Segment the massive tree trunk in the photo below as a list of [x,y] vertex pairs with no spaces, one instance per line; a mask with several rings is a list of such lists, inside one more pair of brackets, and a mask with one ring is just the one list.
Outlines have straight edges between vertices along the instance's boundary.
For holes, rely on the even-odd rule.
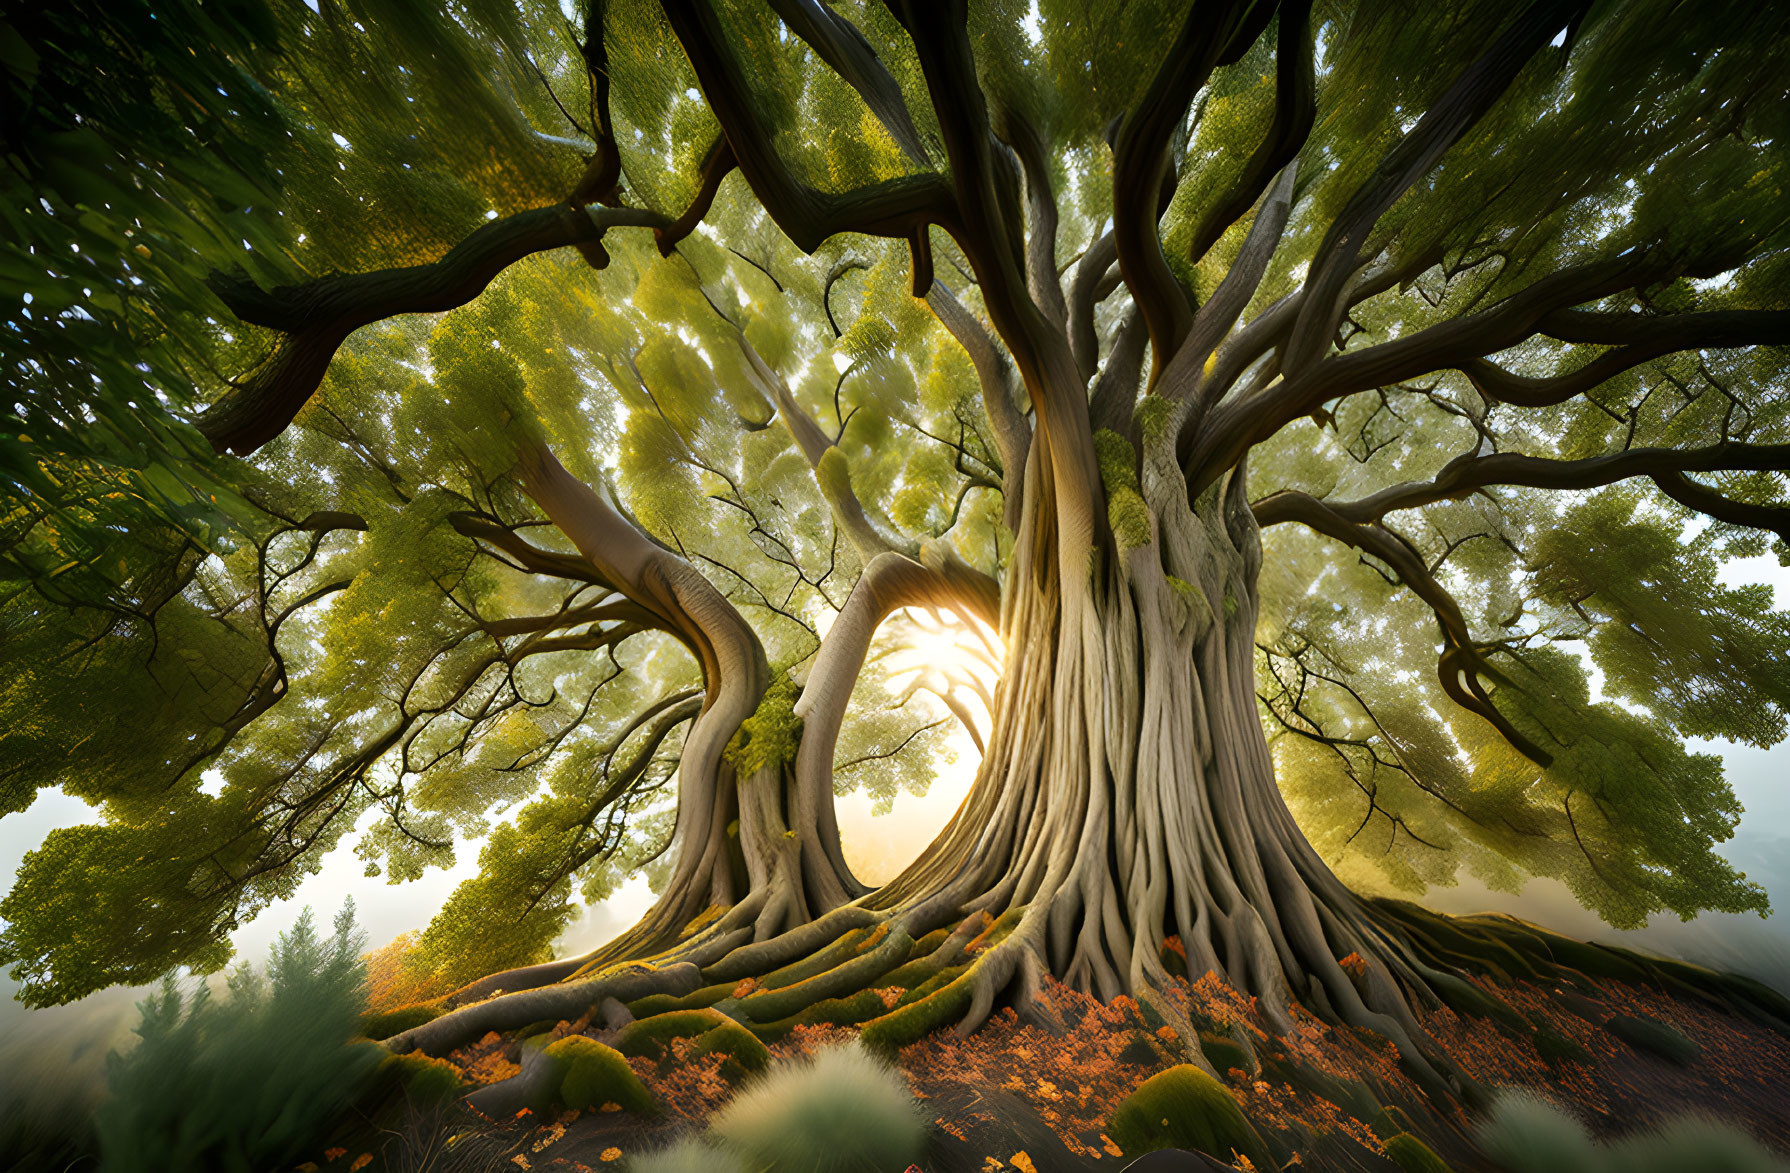
[[[948,560],[886,551],[873,556],[813,664],[793,713],[806,721],[794,760],[760,762],[742,779],[724,749],[766,697],[770,678],[758,642],[736,611],[688,564],[642,537],[614,508],[543,453],[523,466],[530,495],[603,574],[686,642],[702,664],[707,694],[681,753],[676,865],[663,898],[639,925],[590,955],[484,979],[450,999],[462,1008],[393,1041],[439,1052],[474,1034],[582,1011],[606,993],[685,992],[753,976],[767,988],[722,1007],[753,1024],[816,1009],[835,1021],[863,1021],[872,1040],[899,1045],[941,1025],[973,1030],[1002,999],[1026,1003],[1046,973],[1105,998],[1130,992],[1166,1022],[1186,1024],[1169,937],[1178,937],[1189,976],[1215,972],[1258,999],[1271,1024],[1290,1026],[1292,1002],[1389,1037],[1425,1082],[1440,1090],[1442,1061],[1414,1018],[1409,999],[1432,972],[1373,920],[1309,846],[1278,792],[1254,693],[1254,639],[1261,544],[1240,468],[1192,499],[1173,450],[1180,409],[1141,413],[1142,456],[1116,432],[1070,434],[1089,459],[1053,460],[1049,443],[1034,444],[1027,459],[1019,532],[1000,607],[1007,652],[986,753],[966,801],[934,842],[894,882],[868,893],[845,867],[832,814],[832,761],[848,698],[878,624],[903,605],[988,609],[973,580]],[[894,1009],[839,1001],[888,979],[894,971],[916,995]]]

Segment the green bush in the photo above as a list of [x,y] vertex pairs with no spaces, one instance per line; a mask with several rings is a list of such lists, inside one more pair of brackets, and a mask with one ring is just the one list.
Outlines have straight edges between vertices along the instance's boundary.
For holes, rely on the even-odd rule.
[[1263,1141],[1244,1116],[1235,1099],[1221,1083],[1192,1064],[1183,1064],[1159,1073],[1144,1082],[1112,1111],[1105,1132],[1131,1159],[1162,1148],[1193,1148],[1222,1160],[1230,1161],[1233,1151],[1247,1155],[1258,1168],[1275,1168]]
[[1422,1141],[1409,1133],[1402,1132],[1388,1138],[1384,1145],[1387,1157],[1404,1173],[1451,1173],[1450,1167]]
[[140,1005],[139,1043],[127,1055],[108,1058],[111,1097],[97,1112],[94,1122],[104,1173],[201,1169],[232,1173],[255,1173],[292,1164],[375,1080],[383,1049],[360,1041],[365,975],[360,955],[365,943],[354,927],[351,902],[336,920],[332,937],[317,934],[309,910],[273,946],[265,978],[245,964],[228,978],[228,996],[214,999],[203,985],[189,1000],[172,977]]
[[388,1086],[399,1089],[413,1104],[425,1105],[445,1104],[459,1097],[463,1083],[458,1069],[447,1061],[412,1052],[401,1055],[388,1055],[382,1062],[379,1069],[381,1077],[388,1081]]
[[1690,1116],[1679,1117],[1656,1128],[1603,1145],[1593,1140],[1580,1122],[1562,1109],[1528,1092],[1509,1092],[1499,1098],[1478,1130],[1478,1139],[1487,1156],[1509,1173],[1685,1173],[1790,1173],[1790,1166],[1773,1157],[1746,1134],[1716,1121]]
[[545,1048],[545,1059],[560,1067],[562,1073],[558,1079],[559,1101],[568,1108],[587,1109],[614,1102],[629,1112],[646,1113],[654,1111],[656,1106],[650,1092],[635,1074],[623,1056],[614,1049],[586,1037],[574,1035],[554,1042]]
[[735,1097],[711,1122],[711,1133],[749,1169],[771,1173],[888,1173],[918,1161],[925,1143],[928,1125],[900,1072],[855,1044],[821,1051],[810,1061],[778,1064]]
[[697,1139],[692,1138],[680,1141],[667,1148],[631,1159],[626,1165],[627,1173],[748,1173],[738,1156]]

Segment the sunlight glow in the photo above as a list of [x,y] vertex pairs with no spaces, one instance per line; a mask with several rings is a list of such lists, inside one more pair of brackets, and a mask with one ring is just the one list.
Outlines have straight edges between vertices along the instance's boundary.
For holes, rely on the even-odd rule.
[[879,633],[878,644],[903,701],[910,700],[933,720],[949,720],[946,749],[936,762],[936,773],[924,794],[901,794],[886,813],[876,814],[874,798],[860,790],[838,797],[836,807],[843,851],[856,877],[872,885],[889,881],[934,838],[966,798],[983,757],[983,744],[992,725],[992,703],[1005,650],[997,633],[979,622],[963,619],[952,613],[907,608],[888,619]]

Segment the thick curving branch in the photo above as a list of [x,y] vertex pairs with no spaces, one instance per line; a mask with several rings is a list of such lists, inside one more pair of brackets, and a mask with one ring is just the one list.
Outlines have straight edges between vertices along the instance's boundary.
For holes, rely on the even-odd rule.
[[933,223],[951,225],[957,213],[950,186],[942,177],[932,174],[895,178],[840,194],[821,192],[798,179],[773,148],[774,134],[752,93],[743,68],[711,4],[703,0],[668,0],[661,6],[695,73],[710,108],[717,118],[744,178],[779,228],[803,251],[811,253],[829,237],[841,232],[854,231],[881,237],[909,238],[915,229]]
[[580,47],[590,88],[590,111],[595,150],[568,201],[576,205],[599,203],[609,206],[618,206],[618,188],[621,176],[621,158],[614,136],[609,104],[610,74],[605,35],[608,0],[590,0],[586,9],[586,24]]
[[1444,646],[1438,660],[1438,676],[1444,692],[1456,703],[1486,720],[1515,748],[1543,767],[1551,763],[1552,757],[1519,732],[1496,707],[1479,678],[1482,674],[1498,679],[1499,674],[1486,663],[1456,600],[1435,578],[1420,555],[1405,539],[1377,524],[1361,524],[1345,519],[1326,503],[1299,491],[1278,492],[1251,506],[1259,525],[1265,527],[1294,521],[1379,559],[1436,614]]
[[1164,393],[1181,398],[1193,398],[1203,414],[1219,385],[1206,383],[1200,378],[1208,359],[1234,326],[1254,295],[1281,240],[1291,212],[1296,174],[1295,165],[1289,165],[1269,192],[1248,233],[1238,255],[1218,287],[1193,318],[1185,345],[1170,363],[1161,380]]
[[1586,0],[1536,0],[1469,66],[1390,151],[1343,208],[1314,255],[1306,285],[1306,301],[1283,354],[1282,367],[1292,373],[1318,361],[1328,349],[1342,310],[1338,299],[1361,262],[1360,253],[1377,220],[1493,107],[1531,58],[1589,6]]
[[561,204],[516,214],[481,226],[434,263],[358,274],[329,276],[265,292],[239,276],[215,275],[211,283],[225,305],[243,321],[285,333],[269,360],[200,414],[195,425],[217,451],[246,455],[271,441],[289,425],[320,384],[339,346],[358,328],[399,314],[443,312],[471,302],[504,269],[530,255],[566,246],[599,243],[608,228],[623,226],[661,226],[666,220],[656,213],[635,209],[582,208]]
[[1315,120],[1315,47],[1309,0],[1287,0],[1279,5],[1276,57],[1276,103],[1274,116],[1267,135],[1245,165],[1244,170],[1224,199],[1212,208],[1193,231],[1190,255],[1195,262],[1202,258],[1230,226],[1247,213],[1276,175],[1294,161],[1310,134]]
[[1239,3],[1197,3],[1189,11],[1174,42],[1136,106],[1126,114],[1113,145],[1113,235],[1120,269],[1147,326],[1154,358],[1152,383],[1179,349],[1193,319],[1189,297],[1172,272],[1163,251],[1158,226],[1160,213],[1159,194],[1171,169],[1170,142],[1195,95],[1218,64],[1245,12]]
[[1003,107],[997,114],[996,129],[1002,139],[1012,150],[1021,165],[1027,209],[1026,265],[1028,290],[1035,304],[1061,329],[1067,324],[1067,308],[1056,265],[1056,242],[1060,215],[1052,189],[1049,165],[1044,142],[1037,128],[1015,110]]
[[795,764],[796,783],[794,825],[819,827],[821,834],[811,837],[804,850],[822,857],[813,861],[813,874],[851,876],[843,857],[827,858],[838,851],[834,790],[834,756],[847,707],[875,633],[887,616],[904,607],[917,606],[955,609],[995,627],[999,621],[999,591],[992,581],[953,559],[945,561],[927,557],[934,552],[929,547],[919,560],[891,550],[870,558],[840,613],[827,634],[806,679],[794,713],[804,721]]
[[1000,345],[982,323],[961,304],[944,284],[935,282],[926,299],[928,307],[968,354],[977,372],[985,412],[991,424],[1002,465],[1004,479],[1012,483],[1002,486],[1009,502],[1019,501],[1018,480],[1022,475],[1031,438],[1031,427],[1016,403],[1016,390],[1012,367]]
[[736,165],[736,160],[725,137],[718,137],[707,151],[700,169],[700,178],[698,190],[691,203],[679,217],[666,226],[654,230],[655,241],[661,256],[669,256],[677,244],[687,237],[706,216],[723,181]]
[[1095,240],[1077,262],[1068,297],[1066,312],[1072,353],[1078,370],[1084,381],[1093,378],[1099,366],[1099,342],[1095,321],[1095,310],[1099,303],[1116,289],[1116,284],[1109,283],[1107,277],[1117,260],[1116,246],[1112,233],[1107,232]]
[[[1539,332],[1547,315],[1637,286],[1659,271],[1660,261],[1640,255],[1573,267],[1541,278],[1485,310],[1358,351],[1332,355],[1297,371],[1289,371],[1259,395],[1227,401],[1214,410],[1190,457],[1191,488],[1202,488],[1235,464],[1253,446],[1301,416],[1310,414],[1331,400],[1375,388],[1412,380],[1438,370],[1457,369],[1483,356],[1509,348]],[[1308,288],[1301,298],[1310,299],[1314,291]]]
[[898,82],[892,77],[860,30],[819,0],[769,0],[771,7],[794,34],[801,39],[860,96],[909,159],[923,168],[930,164]]
[[[1682,479],[1685,472],[1752,471],[1790,471],[1790,445],[1762,445],[1723,443],[1695,449],[1637,448],[1604,456],[1577,460],[1559,460],[1512,453],[1466,454],[1448,463],[1432,481],[1397,484],[1354,502],[1324,502],[1340,518],[1352,524],[1373,524],[1389,513],[1451,499],[1460,499],[1487,487],[1514,486],[1560,490],[1585,490],[1636,477]],[[1716,508],[1736,507],[1737,503],[1715,498]],[[1683,501],[1693,509],[1719,516],[1710,510]],[[1757,528],[1778,529],[1781,521]],[[1257,504],[1266,507],[1272,496]],[[1661,484],[1661,488],[1676,497],[1672,490]]]
[[1607,345],[1612,347],[1575,370],[1557,376],[1529,377],[1515,375],[1486,360],[1472,360],[1458,366],[1484,398],[1517,406],[1538,407],[1558,404],[1590,390],[1618,374],[1671,353],[1704,348],[1730,348],[1755,345],[1790,345],[1790,310],[1715,311],[1667,315],[1628,314],[1565,309],[1543,317],[1537,332],[1568,342]]
[[1771,531],[1784,543],[1790,544],[1790,507],[1761,505],[1734,501],[1705,486],[1691,480],[1680,471],[1649,474],[1661,491],[1685,507],[1702,513],[1724,523]]

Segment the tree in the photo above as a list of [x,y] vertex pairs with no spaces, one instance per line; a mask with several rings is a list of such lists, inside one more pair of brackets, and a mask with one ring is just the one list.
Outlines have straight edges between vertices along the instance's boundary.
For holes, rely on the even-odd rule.
[[[443,14],[366,0],[238,14],[243,34],[166,16],[168,43],[131,40],[131,9],[15,23],[7,43],[37,62],[19,96],[11,261],[14,403],[5,611],[8,805],[52,784],[104,806],[101,823],[56,832],[29,858],[4,906],[0,951],[40,1002],[223,957],[225,933],[292,885],[359,821],[368,869],[411,880],[487,830],[481,874],[456,891],[420,946],[461,1007],[393,1041],[430,1050],[624,996],[780,974],[735,1011],[759,1022],[814,1006],[891,1043],[1025,999],[1047,975],[1175,1017],[1170,970],[1218,971],[1285,1024],[1293,1003],[1388,1036],[1431,1088],[1455,1079],[1414,1013],[1449,976],[1446,955],[1360,888],[1557,876],[1615,925],[1703,909],[1765,910],[1765,896],[1713,852],[1740,814],[1715,757],[1686,752],[1686,735],[1780,741],[1790,700],[1790,626],[1761,589],[1718,586],[1722,558],[1786,548],[1787,14],[1763,5],[1152,3],[1079,8],[596,0],[570,21],[550,6],[465,3]],[[997,630],[1005,649],[976,784],[946,830],[898,879],[869,891],[844,864],[831,804],[842,788],[923,784],[941,736],[874,652],[905,607],[951,611]],[[574,905],[649,867],[660,901],[639,925],[589,956],[546,960]],[[116,237],[84,302],[54,243],[101,229]],[[921,995],[892,1011],[849,999],[897,970]],[[115,418],[170,438],[137,456],[93,438]],[[262,235],[194,241],[219,206]],[[203,129],[146,148],[138,119]],[[69,85],[91,55],[119,63],[82,94]],[[58,133],[98,143],[75,180]],[[15,302],[34,288],[63,296],[29,319]],[[239,194],[210,191],[200,161],[229,170]]]

